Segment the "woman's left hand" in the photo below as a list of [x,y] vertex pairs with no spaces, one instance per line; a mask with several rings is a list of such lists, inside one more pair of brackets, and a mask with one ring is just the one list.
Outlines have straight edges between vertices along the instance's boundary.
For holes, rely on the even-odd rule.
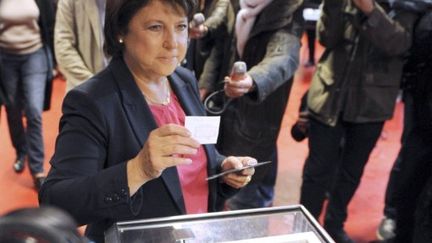
[[[255,169],[253,168],[248,168],[235,173],[230,173],[224,176],[223,176],[222,180],[228,185],[237,189],[241,188],[247,185],[251,180],[253,173],[254,175]],[[245,166],[257,163],[257,160],[251,157],[240,157],[228,156],[222,163],[222,171],[233,169],[240,169]]]

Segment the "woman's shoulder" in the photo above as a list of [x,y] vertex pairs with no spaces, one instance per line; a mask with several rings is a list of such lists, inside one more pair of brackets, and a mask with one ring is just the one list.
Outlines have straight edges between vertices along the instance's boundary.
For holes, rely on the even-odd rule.
[[110,95],[117,90],[112,75],[108,70],[105,69],[100,72],[96,74],[92,77],[83,83],[76,87],[70,91],[68,92],[74,92],[85,93],[87,97],[88,96],[96,98],[105,96]]

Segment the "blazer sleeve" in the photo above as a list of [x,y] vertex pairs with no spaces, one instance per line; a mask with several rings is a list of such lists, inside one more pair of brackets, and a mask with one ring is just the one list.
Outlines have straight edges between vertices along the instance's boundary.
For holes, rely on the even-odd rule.
[[[76,86],[80,84],[77,80],[87,80],[94,75],[85,64],[77,48],[78,44],[77,28],[76,24],[77,12],[75,8],[75,0],[60,0],[58,3],[54,33],[55,38],[54,43],[55,53],[58,64],[61,71],[67,77],[74,77],[67,82],[76,82],[72,84]],[[91,34],[90,32],[85,34]]]
[[63,106],[63,115],[60,122],[60,131],[56,143],[55,153],[51,161],[51,169],[46,181],[41,189],[39,197],[40,203],[54,205],[64,209],[73,215],[79,224],[86,224],[112,218],[119,218],[133,214],[134,202],[134,197],[130,198],[127,181],[126,160],[108,168],[104,168],[104,163],[107,155],[106,146],[108,134],[107,123],[93,100],[79,90],[71,90],[65,98]]

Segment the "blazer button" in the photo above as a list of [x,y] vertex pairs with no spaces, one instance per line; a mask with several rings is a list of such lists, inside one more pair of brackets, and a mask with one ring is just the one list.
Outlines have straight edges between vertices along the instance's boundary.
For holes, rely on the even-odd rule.
[[112,197],[108,196],[107,197],[106,196],[104,200],[105,202],[106,203],[112,203],[113,199]]
[[128,197],[128,191],[125,189],[121,189],[121,197],[125,198]]
[[113,202],[117,202],[120,201],[120,196],[118,194],[114,193],[113,195],[113,199],[112,197]]

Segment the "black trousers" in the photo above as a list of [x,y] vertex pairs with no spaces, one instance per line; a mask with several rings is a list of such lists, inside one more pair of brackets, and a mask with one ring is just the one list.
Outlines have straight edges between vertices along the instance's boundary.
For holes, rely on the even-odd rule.
[[[418,207],[418,203],[422,203],[419,199],[421,194],[425,189],[428,181],[432,175],[432,141],[431,134],[426,133],[417,127],[414,127],[409,134],[407,134],[405,146],[402,149],[401,153],[402,163],[399,165],[401,173],[398,174],[394,190],[394,197],[397,214],[396,220],[397,224],[396,231],[396,237],[395,242],[406,243],[412,242],[415,222],[415,213]],[[429,232],[431,227],[430,223],[432,220],[429,218]],[[422,212],[417,212],[421,217]],[[429,214],[427,217],[431,216],[429,210]]]
[[402,163],[404,163],[402,160],[402,153],[403,147],[407,145],[407,135],[410,134],[412,129],[415,124],[414,112],[413,101],[413,95],[409,92],[404,92],[404,111],[403,130],[401,140],[401,147],[397,157],[392,167],[390,174],[389,179],[386,190],[385,196],[384,215],[389,218],[396,219],[397,214],[395,200],[395,190],[396,184],[399,180],[398,177],[400,173],[404,173],[400,168]]
[[326,192],[331,184],[330,197],[326,215],[325,226],[331,228],[342,228],[347,216],[347,207],[357,188],[370,154],[376,143],[381,133],[384,122],[364,123],[352,123],[341,121],[334,127],[323,124],[313,119],[310,120],[309,143],[309,154],[304,167],[300,201],[311,213],[315,218],[319,218],[321,213]]
[[311,64],[315,63],[315,50],[316,34],[316,30],[315,28],[311,28],[306,30],[308,45],[308,62],[313,63]]

